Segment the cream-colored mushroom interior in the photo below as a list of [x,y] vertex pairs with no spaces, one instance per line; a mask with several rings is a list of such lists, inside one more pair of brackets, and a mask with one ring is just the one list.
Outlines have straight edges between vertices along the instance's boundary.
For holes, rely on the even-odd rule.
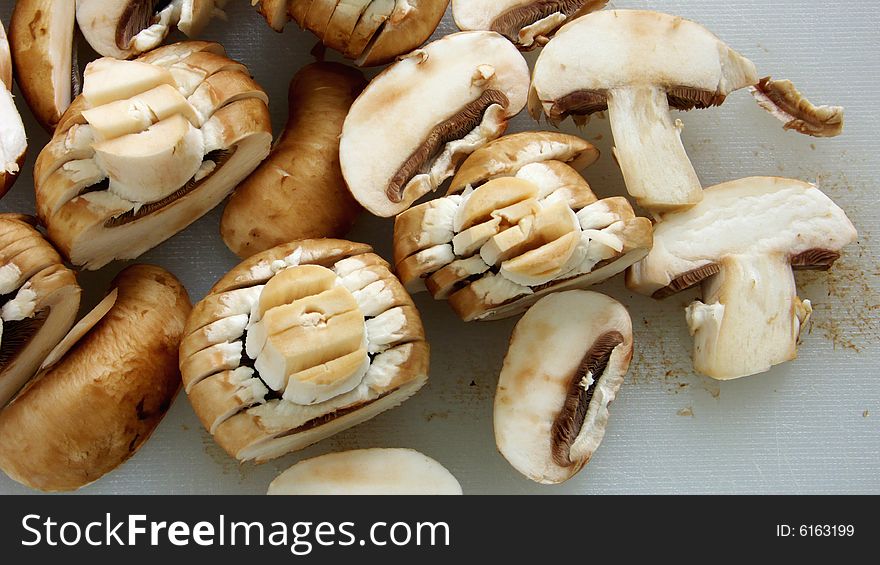
[[27,141],[24,126],[11,93],[1,81],[0,83],[0,187],[2,187],[2,177],[6,174],[18,174],[20,165],[19,161],[22,157],[27,147]]
[[268,422],[281,420],[279,434],[321,425],[318,419],[377,399],[395,378],[402,362],[409,356],[409,342],[421,339],[421,326],[413,306],[406,299],[405,292],[381,259],[374,255],[360,255],[344,259],[329,267],[301,263],[302,254],[299,250],[283,260],[258,264],[253,269],[255,280],[268,278],[266,283],[228,291],[212,298],[219,301],[209,322],[186,337],[181,346],[181,367],[188,392],[223,381],[229,393],[228,409],[218,411],[211,424],[211,431],[241,410],[263,404],[258,415]]
[[119,49],[131,49],[138,53],[149,51],[159,46],[175,25],[190,37],[202,29],[213,16],[223,17],[222,7],[226,0],[153,0],[148,2],[136,2],[128,13],[129,17],[124,21],[120,21],[117,31],[117,41]]
[[36,309],[37,303],[37,296],[33,289],[30,281],[21,282],[22,272],[15,263],[6,263],[0,269],[0,367],[4,366],[21,348],[26,342],[39,328],[40,322],[45,320],[45,313],[38,313]]

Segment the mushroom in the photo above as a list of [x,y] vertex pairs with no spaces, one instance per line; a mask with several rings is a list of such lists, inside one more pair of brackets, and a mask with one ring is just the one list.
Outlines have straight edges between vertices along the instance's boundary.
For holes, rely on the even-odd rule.
[[275,31],[281,32],[288,19],[293,19],[301,28],[312,32],[322,41],[323,45],[338,51],[361,66],[375,66],[385,64],[423,44],[436,29],[446,10],[449,0],[251,0]]
[[83,94],[75,100],[58,125],[53,138],[39,156],[34,170],[37,211],[51,238],[72,264],[95,270],[115,259],[133,259],[181,230],[213,208],[269,154],[272,138],[266,93],[251,79],[243,65],[227,58],[224,49],[217,43],[185,42],[157,49],[131,62],[105,58],[90,63],[85,70]]
[[301,461],[278,476],[269,486],[267,495],[462,495],[462,489],[455,477],[438,462],[412,449],[390,448],[374,448],[327,454]]
[[839,106],[815,106],[797,90],[790,80],[773,80],[769,77],[765,77],[755,86],[751,88],[752,93],[759,105],[783,122],[786,130],[792,129],[800,133],[818,137],[832,137],[842,134],[844,121],[844,109]]
[[[594,160],[598,154],[590,144],[573,136],[542,132],[517,134],[497,141],[467,160],[460,171],[467,180],[465,191],[419,205],[400,214],[394,223],[394,265],[405,286],[412,292],[428,289],[435,299],[446,299],[463,320],[491,320],[517,315],[544,295],[561,290],[586,287],[605,280],[643,258],[651,247],[651,222],[646,218],[637,218],[626,198],[616,197],[598,200],[583,177],[567,163],[555,159],[568,159],[573,165]],[[451,191],[460,185],[454,182]]]
[[190,38],[198,35],[213,17],[224,17],[222,10],[226,0],[76,0],[76,20],[83,35],[93,49],[102,56],[127,59],[158,47],[175,26]]
[[615,156],[623,174],[628,191],[645,208],[658,213],[695,204],[702,198],[702,187],[681,142],[681,123],[670,115],[670,108],[685,110],[721,105],[730,92],[758,83],[755,66],[697,23],[662,13],[632,10],[599,11],[578,19],[561,29],[542,51],[535,66],[529,101],[530,112],[537,120],[542,111],[553,124],[572,116],[579,123],[584,123],[589,115],[607,109],[615,141]]
[[76,22],[75,3],[68,0],[18,0],[15,4],[10,27],[15,64],[17,69],[16,78],[23,95],[38,122],[51,133],[70,104],[78,81],[73,40]]
[[627,284],[632,290],[661,299],[702,282],[702,300],[695,301],[687,309],[688,324],[695,341],[693,358],[696,370],[713,378],[725,380],[765,372],[775,365],[796,358],[798,336],[811,312],[810,302],[799,300],[792,269],[829,269],[844,246],[856,239],[856,231],[844,212],[814,185],[791,179],[756,177],[729,182],[706,189],[703,201],[691,209],[668,214],[655,227],[655,245],[649,255],[628,271]]
[[340,159],[343,175],[354,197],[368,210],[378,216],[389,217],[406,210],[413,202],[432,191],[453,174],[456,166],[470,153],[503,134],[509,119],[524,107],[528,85],[528,68],[521,54],[499,34],[492,32],[463,32],[444,37],[411,54],[391,66],[374,79],[354,103],[344,123],[340,146]]
[[32,488],[48,491],[74,490],[93,482],[131,457],[148,439],[166,412],[180,387],[180,379],[176,364],[178,346],[190,305],[185,289],[170,273],[158,267],[136,264],[122,271],[113,281],[116,292],[100,305],[97,312],[71,331],[71,337],[62,341],[35,377],[0,414],[0,468],[13,479]]
[[0,84],[4,85],[6,89],[11,91],[13,86],[13,62],[10,47],[2,21],[0,21]]
[[301,239],[344,236],[351,228],[361,209],[346,187],[339,164],[339,138],[344,120],[353,101],[366,84],[363,75],[354,69],[335,63],[315,63],[300,70],[291,81],[288,100],[289,110],[288,121],[269,158],[235,190],[224,211],[220,231],[228,247],[243,258],[284,243]]
[[544,297],[528,310],[515,327],[499,378],[494,405],[494,424],[496,444],[500,452],[515,469],[533,481],[546,484],[558,484],[570,479],[589,462],[604,437],[609,415],[609,408],[625,378],[633,354],[633,340],[631,319],[625,307],[609,297],[593,292],[575,290]]
[[63,265],[61,258],[54,249],[32,225],[37,221],[33,218],[11,214],[0,214],[0,318],[0,410],[35,373],[51,349],[58,344],[73,324],[79,307],[80,291],[73,273]]
[[180,349],[180,366],[186,390],[197,415],[214,438],[230,455],[241,461],[265,461],[302,448],[367,420],[404,401],[420,389],[427,381],[428,349],[418,311],[385,262],[366,245],[331,239],[312,239],[282,245],[250,257],[221,279],[192,311]]
[[16,179],[25,158],[27,147],[27,140],[24,125],[17,109],[11,93],[11,71],[12,65],[9,54],[9,48],[4,29],[0,22],[0,197],[4,196]]
[[568,21],[603,8],[608,4],[608,0],[452,0],[453,16],[457,26],[463,31],[478,30],[486,30],[495,31],[502,34],[521,49],[528,50],[547,43],[555,31]]

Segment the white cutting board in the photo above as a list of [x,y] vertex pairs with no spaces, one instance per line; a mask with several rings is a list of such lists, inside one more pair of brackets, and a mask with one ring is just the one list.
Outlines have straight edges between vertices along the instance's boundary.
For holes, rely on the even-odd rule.
[[[760,73],[793,80],[814,102],[845,105],[848,114],[845,134],[837,139],[819,140],[789,132],[753,103],[747,92],[735,93],[723,107],[683,115],[685,144],[705,186],[750,175],[783,175],[815,182],[849,213],[861,236],[829,273],[798,273],[801,297],[812,300],[815,311],[797,360],[761,375],[722,384],[694,374],[689,363],[691,340],[686,330],[683,308],[697,293],[684,293],[661,303],[628,293],[619,277],[596,288],[628,304],[634,321],[636,350],[630,372],[614,406],[607,436],[592,461],[577,477],[557,488],[533,484],[516,473],[495,450],[491,418],[495,384],[514,321],[464,325],[444,305],[420,294],[417,298],[432,348],[430,384],[400,407],[305,450],[260,466],[238,464],[214,444],[181,393],[150,441],[129,462],[80,493],[263,493],[273,477],[300,459],[332,451],[366,447],[412,447],[438,459],[458,477],[466,493],[880,493],[880,384],[878,380],[880,284],[878,210],[880,134],[876,117],[880,108],[880,13],[872,0],[842,0],[832,3],[816,0],[615,0],[612,7],[658,9],[697,20],[756,63]],[[284,34],[275,34],[245,0],[234,0],[228,6],[229,22],[215,21],[203,37],[224,43],[231,56],[244,62],[269,94],[276,133],[285,122],[287,82],[310,59],[315,37],[290,23]],[[219,208],[140,259],[167,267],[183,281],[195,303],[237,261],[218,236]],[[611,137],[607,121],[597,118],[581,133],[603,150],[603,159],[585,173],[599,196],[624,194],[621,176],[610,156]],[[33,212],[31,168],[47,138],[18,99],[30,136],[29,158],[19,181],[0,203],[1,211]],[[350,238],[371,243],[389,258],[392,221],[363,217]],[[95,304],[122,265],[114,264],[98,273],[81,274],[87,308]],[[0,475],[0,493],[25,493],[25,488]],[[537,126],[524,114],[513,122],[512,132]],[[0,17],[8,24],[14,0],[0,0]],[[448,14],[436,35],[456,31]]]

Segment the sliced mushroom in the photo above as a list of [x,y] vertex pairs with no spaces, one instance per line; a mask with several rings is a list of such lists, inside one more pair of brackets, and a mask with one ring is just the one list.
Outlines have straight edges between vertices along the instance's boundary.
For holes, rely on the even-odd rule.
[[[517,315],[544,295],[561,290],[586,287],[611,277],[646,256],[652,244],[652,227],[649,219],[636,217],[628,201],[620,197],[598,200],[583,177],[568,164],[551,159],[570,157],[574,163],[592,153],[574,138],[558,134],[552,143],[547,142],[547,134],[516,134],[514,142],[497,141],[484,154],[471,156],[478,164],[463,167],[469,180],[466,191],[410,208],[395,219],[394,256],[396,269],[405,285],[413,292],[426,289],[437,299],[446,299],[464,321],[497,319]],[[543,153],[529,146],[554,148]],[[527,141],[529,135],[534,135],[534,144]],[[541,155],[552,160],[540,161]]]
[[94,50],[103,56],[126,59],[151,50],[159,46],[171,30],[176,27],[189,37],[197,36],[214,16],[223,16],[222,8],[227,0],[76,0],[76,20],[85,38]]
[[522,49],[532,49],[539,45],[545,45],[555,31],[568,21],[603,8],[608,4],[608,0],[452,0],[454,21],[461,30],[487,30],[499,32]]
[[38,122],[51,133],[72,101],[74,86],[79,80],[75,78],[74,51],[73,41],[75,26],[75,3],[68,0],[18,0],[15,5],[10,28],[14,58],[17,70],[16,79],[24,97]]
[[219,444],[233,457],[242,461],[264,461],[305,447],[366,420],[402,402],[421,388],[427,380],[428,350],[420,318],[411,299],[383,261],[368,246],[340,240],[306,240],[283,245],[248,258],[217,283],[205,299],[196,306],[188,322],[180,352],[180,365],[187,393],[197,415]]
[[558,33],[543,50],[536,63],[529,102],[530,112],[537,119],[543,112],[552,123],[559,123],[570,115],[581,124],[594,112],[608,110],[616,147],[615,153],[629,192],[645,208],[657,212],[694,205],[702,199],[702,187],[681,142],[681,123],[670,115],[670,108],[685,110],[721,105],[730,92],[759,82],[752,62],[741,56],[700,25],[682,18],[654,12],[631,10],[614,10],[592,13],[573,22]]
[[414,450],[395,448],[375,448],[327,454],[299,462],[273,480],[268,489],[268,495],[462,495],[462,489],[455,477],[438,462]]
[[15,181],[26,156],[27,142],[25,128],[10,91],[11,87],[11,72],[11,62],[9,58],[9,49],[2,23],[0,23],[0,199],[6,193]]
[[528,80],[528,68],[521,54],[500,35],[492,32],[464,32],[444,37],[394,64],[376,78],[356,100],[344,124],[340,147],[340,160],[344,177],[353,195],[367,209],[378,216],[389,217],[406,210],[413,202],[432,191],[453,174],[456,167],[464,157],[502,134],[506,128],[508,120],[524,106]]
[[856,239],[856,231],[844,212],[814,185],[791,179],[756,177],[726,183],[706,189],[704,201],[691,209],[667,215],[655,227],[655,245],[650,254],[628,272],[627,283],[630,289],[660,299],[702,282],[702,299],[691,304],[687,311],[688,324],[695,339],[694,364],[697,371],[717,379],[731,379],[763,372],[775,365],[796,358],[798,336],[811,311],[810,302],[798,299],[792,268],[828,269],[838,256],[843,247]]
[[556,294],[540,299],[518,322],[513,332],[498,383],[494,407],[494,425],[497,448],[511,465],[528,478],[539,483],[556,484],[570,479],[589,462],[604,437],[609,415],[609,406],[614,400],[628,370],[633,351],[632,323],[626,308],[615,300],[598,293],[576,290]]
[[13,87],[13,62],[10,47],[2,21],[0,21],[0,82],[6,89],[11,91]]
[[284,243],[301,239],[344,236],[351,228],[361,209],[346,187],[339,164],[339,138],[345,118],[353,101],[366,84],[363,75],[354,69],[335,63],[316,63],[303,68],[294,77],[290,85],[288,121],[269,158],[235,190],[224,211],[220,231],[228,247],[243,258]]
[[269,154],[272,136],[265,92],[250,79],[244,66],[227,58],[219,43],[187,42],[160,48],[134,61],[101,58],[86,67],[83,94],[72,104],[55,131],[55,135],[38,158],[35,168],[36,207],[53,241],[73,264],[94,270],[115,259],[132,259],[167,239],[214,207]]
[[0,393],[0,410],[35,373],[51,349],[55,347],[73,325],[79,307],[80,289],[72,272],[64,266],[60,256],[31,224],[35,219],[3,213],[0,217],[0,305]]
[[756,86],[752,87],[752,93],[759,105],[783,122],[786,130],[791,129],[801,133],[817,137],[832,137],[842,134],[844,121],[844,109],[839,106],[815,106],[798,91],[790,80],[773,80],[769,77],[764,77]]

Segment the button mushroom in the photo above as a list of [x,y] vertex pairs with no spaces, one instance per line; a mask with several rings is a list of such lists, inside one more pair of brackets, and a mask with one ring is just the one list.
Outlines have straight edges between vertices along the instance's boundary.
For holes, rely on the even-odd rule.
[[499,32],[522,49],[532,49],[539,45],[544,45],[558,28],[567,22],[583,15],[602,9],[608,4],[608,0],[452,0],[453,16],[458,27],[462,30],[487,30]]
[[288,102],[289,110],[288,121],[269,158],[236,189],[225,209],[220,228],[224,240],[230,249],[242,258],[287,242],[308,238],[341,237],[350,229],[361,209],[346,187],[339,164],[339,138],[346,115],[355,98],[365,85],[364,75],[354,69],[335,63],[316,63],[303,68],[294,77],[290,85]]
[[340,147],[340,161],[344,177],[354,197],[373,214],[385,217],[396,215],[449,178],[464,157],[502,134],[506,129],[508,120],[524,107],[528,85],[528,68],[521,54],[500,35],[492,32],[463,32],[444,37],[411,54],[393,65],[373,80],[355,102],[344,124]]
[[159,46],[174,26],[189,37],[197,36],[213,17],[223,15],[222,8],[227,0],[76,0],[76,20],[83,35],[93,49],[103,56],[126,59],[153,49]]
[[670,108],[685,110],[721,105],[730,92],[758,83],[755,66],[700,25],[682,18],[654,12],[630,10],[599,11],[578,19],[560,31],[541,53],[535,67],[529,103],[530,111],[537,120],[542,111],[552,123],[558,123],[570,115],[580,122],[593,113],[607,109],[615,141],[615,153],[629,192],[645,208],[657,212],[696,204],[702,197],[701,185],[681,142],[681,124],[670,115]]
[[412,449],[375,448],[327,454],[299,462],[277,477],[270,485],[268,495],[462,495],[462,489],[455,477],[438,462]]
[[86,67],[83,93],[65,113],[52,139],[39,156],[34,170],[37,211],[51,238],[73,264],[95,270],[113,260],[134,258],[181,230],[215,206],[269,154],[272,136],[265,92],[250,78],[244,66],[227,58],[222,47],[217,43],[186,42],[157,49],[132,62],[103,57]]
[[11,93],[12,83],[12,64],[9,53],[9,48],[4,28],[0,22],[0,197],[4,196],[16,179],[24,161],[27,148],[27,140],[24,125],[17,109]]
[[[575,165],[594,160],[598,153],[586,142],[570,135],[541,132],[520,134],[501,139],[467,159],[461,170],[468,183],[465,191],[413,207],[396,218],[394,236],[394,260],[398,274],[410,291],[429,290],[436,299],[446,299],[463,321],[488,320],[517,315],[545,294],[572,288],[582,288],[605,280],[643,258],[651,247],[651,220],[636,217],[629,203],[621,197],[598,200],[583,177],[568,164],[555,158],[568,159]],[[452,192],[459,186],[453,182]]]
[[0,320],[0,410],[35,373],[51,349],[55,347],[73,325],[79,307],[80,291],[73,273],[63,265],[61,258],[54,249],[31,224],[36,219],[12,214],[1,214],[0,219]]
[[604,437],[609,415],[609,406],[614,400],[628,370],[633,350],[632,323],[626,308],[614,300],[598,293],[575,290],[556,294],[543,298],[530,308],[515,327],[499,378],[494,407],[494,423],[496,443],[501,454],[523,475],[538,483],[555,484],[569,480],[588,463]]
[[655,227],[655,245],[649,255],[629,271],[627,283],[631,289],[661,299],[702,282],[702,300],[695,301],[687,309],[688,324],[695,341],[693,358],[696,370],[717,379],[731,379],[763,372],[775,365],[795,358],[798,336],[811,312],[810,302],[798,299],[792,269],[828,269],[839,256],[841,249],[858,236],[844,212],[815,186],[791,179],[757,177],[730,182],[706,189],[704,201],[691,209],[666,215]]
[[180,365],[186,391],[200,420],[229,454],[242,461],[264,461],[307,446],[364,421],[404,401],[420,389],[427,381],[428,351],[420,318],[409,296],[381,258],[365,245],[330,239],[309,240],[283,245],[250,257],[221,279],[192,312],[180,350]]
[[48,491],[74,490],[93,482],[123,463],[145,443],[162,419],[180,387],[180,379],[176,364],[177,350],[190,304],[184,287],[169,273],[160,268],[146,265],[135,265],[124,270],[114,280],[115,291],[90,315],[77,325],[47,358],[37,375],[0,414],[0,468],[15,480],[32,488]]

